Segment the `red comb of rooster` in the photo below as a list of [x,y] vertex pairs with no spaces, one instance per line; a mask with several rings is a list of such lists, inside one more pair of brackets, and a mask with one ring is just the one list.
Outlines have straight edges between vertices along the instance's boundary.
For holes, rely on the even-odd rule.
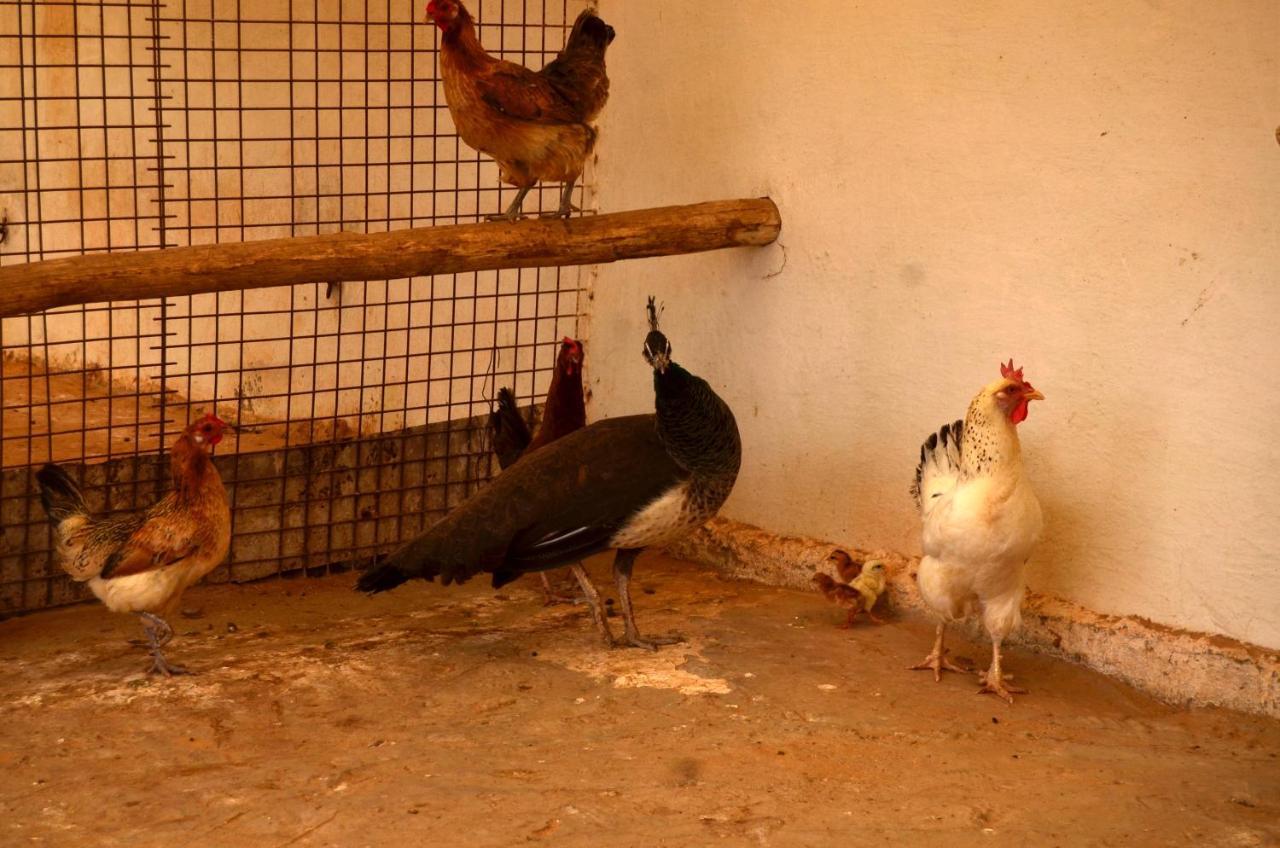
[[1023,368],[1014,369],[1012,357],[1007,364],[1001,363],[1001,375],[1007,379],[1013,379],[1019,382],[1025,382],[1023,376]]

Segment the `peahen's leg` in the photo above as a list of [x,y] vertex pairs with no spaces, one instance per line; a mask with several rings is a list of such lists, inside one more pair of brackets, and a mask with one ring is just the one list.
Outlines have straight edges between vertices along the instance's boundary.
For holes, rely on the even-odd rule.
[[607,622],[605,609],[600,596],[581,563],[576,563],[570,567],[572,572],[577,579],[590,608],[593,621],[599,630],[607,647],[613,647],[617,644]]
[[677,634],[662,637],[642,638],[635,623],[629,588],[631,574],[634,561],[640,552],[638,548],[618,549],[613,566],[616,585],[624,617],[625,631],[624,641],[626,645],[654,650],[659,646],[673,644],[684,641],[684,637]]

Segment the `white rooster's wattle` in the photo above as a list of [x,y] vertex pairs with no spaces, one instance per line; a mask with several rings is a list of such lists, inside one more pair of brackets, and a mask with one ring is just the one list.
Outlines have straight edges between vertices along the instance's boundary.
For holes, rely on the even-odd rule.
[[993,642],[992,663],[983,680],[982,691],[993,693],[1012,703],[1012,694],[1024,691],[1008,684],[1001,668],[1000,642],[1020,623],[1020,608],[1025,589],[1025,564],[1040,535],[1042,523],[1040,504],[1024,474],[1016,426],[1026,418],[1029,401],[1044,399],[1010,362],[1001,366],[1001,378],[985,387],[973,400],[964,419],[945,426],[924,443],[912,490],[923,517],[923,556],[916,579],[923,599],[941,618],[933,651],[914,669],[931,669],[938,681],[942,670],[965,671],[947,660],[943,642],[947,622],[978,614]]

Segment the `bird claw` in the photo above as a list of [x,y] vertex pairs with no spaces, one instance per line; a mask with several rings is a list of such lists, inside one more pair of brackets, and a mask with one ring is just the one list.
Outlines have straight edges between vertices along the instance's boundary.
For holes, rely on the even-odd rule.
[[933,670],[935,682],[941,682],[941,672],[945,670],[965,674],[973,673],[972,669],[964,668],[953,663],[946,656],[948,651],[930,653],[922,662],[906,668],[909,670]]
[[571,205],[569,208],[560,208],[556,210],[539,213],[538,217],[541,219],[569,219],[574,211],[581,211],[580,208]]
[[147,674],[168,677],[192,674],[186,667],[169,663],[162,655],[158,654],[153,657],[153,663]]
[[976,694],[993,694],[1003,699],[1011,706],[1014,701],[1013,694],[1027,694],[1027,689],[1007,684],[1006,681],[1011,680],[1013,676],[1009,674],[1004,674],[992,681],[989,674],[985,672],[979,674],[982,685]]
[[645,638],[637,634],[627,634],[621,644],[622,647],[632,647],[655,651],[661,646],[666,646],[685,642],[686,638],[679,634]]

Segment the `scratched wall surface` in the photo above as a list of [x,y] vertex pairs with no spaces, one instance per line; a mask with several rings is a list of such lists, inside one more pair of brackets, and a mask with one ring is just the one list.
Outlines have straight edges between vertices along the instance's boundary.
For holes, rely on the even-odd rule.
[[745,442],[744,469],[726,514],[769,529],[907,552],[918,552],[918,521],[907,492],[921,439],[963,413],[970,398],[1013,355],[1047,396],[1021,428],[1028,469],[1045,503],[1047,539],[1031,561],[1031,586],[1103,612],[1137,614],[1168,624],[1280,648],[1280,476],[1276,449],[1280,437],[1280,190],[1280,14],[1271,0],[1188,3],[1119,2],[954,4],[820,0],[783,12],[764,0],[649,5],[605,0],[601,11],[620,33],[611,51],[612,99],[604,115],[599,176],[601,210],[768,193],[781,208],[784,226],[776,248],[605,266],[590,309],[595,417],[639,410],[653,402],[638,350],[643,336],[641,292],[661,297],[677,359],[721,389],[737,411]]

